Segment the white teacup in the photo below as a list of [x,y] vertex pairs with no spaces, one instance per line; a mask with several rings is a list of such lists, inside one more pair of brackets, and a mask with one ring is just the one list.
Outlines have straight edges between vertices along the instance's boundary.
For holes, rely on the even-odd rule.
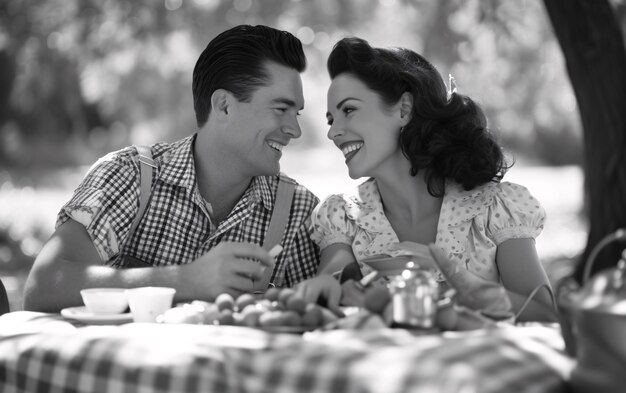
[[124,288],[88,288],[80,291],[82,299],[88,311],[96,315],[105,315],[118,314],[124,312],[128,307],[128,303]]
[[158,315],[162,314],[167,310],[172,307],[173,298],[176,291],[174,288],[162,287],[140,287],[126,290],[126,295],[133,318],[134,322],[155,322]]

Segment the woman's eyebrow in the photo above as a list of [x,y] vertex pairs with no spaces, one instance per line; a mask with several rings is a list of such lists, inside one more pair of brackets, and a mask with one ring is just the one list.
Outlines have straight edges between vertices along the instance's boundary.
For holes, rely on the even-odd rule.
[[360,99],[352,97],[348,97],[339,102],[336,106],[337,109],[341,109],[340,108],[346,101],[350,100],[354,100],[361,101]]
[[[359,99],[354,97],[347,97],[342,100],[336,105],[336,109],[339,110],[343,104],[347,101],[352,100],[361,101],[363,101]],[[330,116],[332,116],[330,112],[327,112],[326,115],[327,119]]]

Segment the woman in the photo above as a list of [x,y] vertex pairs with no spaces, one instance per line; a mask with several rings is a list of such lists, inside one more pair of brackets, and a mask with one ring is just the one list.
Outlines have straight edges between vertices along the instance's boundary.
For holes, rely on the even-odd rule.
[[[537,286],[549,283],[536,252],[534,239],[542,231],[545,214],[543,209],[524,187],[500,181],[508,168],[502,151],[486,127],[486,120],[480,108],[468,97],[448,91],[438,71],[424,58],[411,50],[400,48],[372,48],[367,41],[357,38],[344,38],[335,45],[327,64],[332,82],[328,92],[328,137],[342,151],[351,178],[369,177],[353,195],[331,195],[317,207],[312,217],[312,237],[322,249],[318,277],[302,284],[298,290],[311,301],[324,293],[332,304],[340,296],[332,275],[357,260],[364,274],[368,271],[362,260],[378,254],[398,255],[407,252],[429,254],[427,245],[433,243],[460,267],[485,280],[501,283],[508,292],[514,310],[519,309],[527,297]],[[550,302],[549,291],[539,291],[520,319],[550,320]]]

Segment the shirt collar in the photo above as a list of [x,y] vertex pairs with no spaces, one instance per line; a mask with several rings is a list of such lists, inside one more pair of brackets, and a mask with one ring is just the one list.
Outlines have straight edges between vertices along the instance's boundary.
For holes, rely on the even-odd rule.
[[[196,186],[196,173],[193,152],[193,147],[195,142],[196,134],[174,143],[172,147],[161,158],[161,172],[159,177],[162,181],[191,190]],[[274,200],[272,190],[277,187],[277,182],[272,180],[275,177],[265,176],[254,177],[250,186],[246,192],[244,198],[249,198],[250,203],[257,203],[262,200],[264,207],[270,210],[273,208]]]
[[171,148],[166,151],[161,158],[159,179],[170,184],[188,189],[195,187],[196,181],[196,173],[193,155],[193,146],[195,141],[196,133],[173,144]]
[[254,177],[249,189],[254,202],[262,201],[263,205],[266,209],[271,211],[273,209],[275,192],[271,192],[276,189],[277,183],[276,181],[272,181],[272,177],[266,176],[260,176]]

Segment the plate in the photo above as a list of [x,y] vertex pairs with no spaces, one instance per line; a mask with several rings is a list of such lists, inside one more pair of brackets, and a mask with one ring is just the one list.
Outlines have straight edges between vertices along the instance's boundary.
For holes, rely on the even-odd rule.
[[278,333],[299,334],[316,329],[318,327],[298,326],[259,326],[257,328],[267,332]]
[[104,315],[90,313],[84,305],[80,307],[72,307],[61,309],[61,315],[66,318],[79,321],[87,324],[106,325],[114,325],[132,322],[133,318],[131,313],[116,314]]
[[382,254],[367,258],[362,260],[363,263],[384,276],[389,276],[400,275],[406,268],[406,264],[411,261],[415,261],[419,258],[409,255],[405,255],[393,257],[389,255]]

